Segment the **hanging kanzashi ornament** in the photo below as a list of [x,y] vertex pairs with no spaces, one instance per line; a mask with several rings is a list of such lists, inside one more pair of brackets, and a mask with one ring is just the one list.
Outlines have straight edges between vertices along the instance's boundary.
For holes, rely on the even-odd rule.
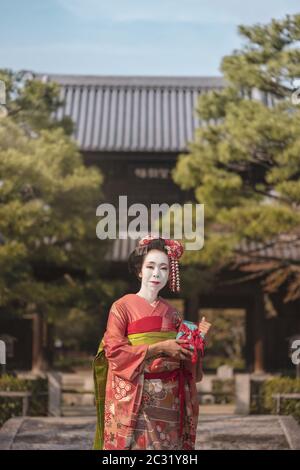
[[149,235],[147,235],[139,241],[137,249],[138,253],[142,254],[146,253],[146,249],[147,245],[154,240],[159,239],[163,240],[167,254],[170,260],[170,267],[169,286],[172,292],[180,292],[180,286],[179,265],[178,260],[182,255],[184,250],[183,246],[179,241],[170,239],[165,239],[161,237],[156,237]]

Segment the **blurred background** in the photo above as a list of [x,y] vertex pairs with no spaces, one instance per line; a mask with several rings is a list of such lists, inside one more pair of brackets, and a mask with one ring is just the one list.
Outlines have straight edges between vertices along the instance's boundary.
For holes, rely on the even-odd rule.
[[173,295],[166,289],[161,292],[188,320],[199,321],[203,315],[213,324],[203,365],[205,378],[198,385],[200,399],[207,412],[259,414],[281,413],[300,417],[300,365],[291,359],[300,335],[300,14],[295,1],[237,3],[233,1],[137,1],[55,0],[47,2],[13,0],[1,6],[0,95],[0,334],[2,352],[0,384],[0,425],[13,416],[94,416],[92,361],[105,329],[109,308],[116,299],[139,288],[136,280],[128,273],[127,260],[137,241],[131,239],[101,240],[96,237],[96,209],[100,203],[112,203],[118,211],[119,195],[127,195],[128,204],[205,204],[205,246],[199,251],[186,251],[181,263],[181,294]]

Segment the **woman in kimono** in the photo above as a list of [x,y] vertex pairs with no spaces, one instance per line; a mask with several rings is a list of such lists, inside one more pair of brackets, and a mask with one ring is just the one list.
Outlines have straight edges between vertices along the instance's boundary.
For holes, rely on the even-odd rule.
[[[178,260],[184,251],[181,242],[148,236],[140,240],[139,245],[129,257],[129,268],[141,281],[141,289],[135,294],[127,294],[113,303],[110,310],[106,330],[93,363],[97,414],[97,425],[93,449],[111,450],[137,449],[158,450],[194,449],[199,407],[195,381],[201,379],[202,374],[201,357],[197,357],[196,364],[191,363],[193,352],[188,349],[187,340],[176,339],[182,320],[179,314],[172,305],[158,295],[160,290],[168,283],[173,292],[179,292],[179,279]],[[198,332],[206,333],[211,325],[203,319],[199,326]]]

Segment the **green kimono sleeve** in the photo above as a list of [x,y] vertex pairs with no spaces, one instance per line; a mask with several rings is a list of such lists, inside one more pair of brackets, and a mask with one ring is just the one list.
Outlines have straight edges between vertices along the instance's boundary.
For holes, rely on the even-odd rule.
[[104,414],[105,396],[106,386],[108,367],[108,362],[106,358],[103,346],[104,346],[103,339],[99,346],[98,351],[93,361],[93,375],[94,383],[95,399],[97,418],[96,430],[94,439],[93,450],[103,450],[104,432]]

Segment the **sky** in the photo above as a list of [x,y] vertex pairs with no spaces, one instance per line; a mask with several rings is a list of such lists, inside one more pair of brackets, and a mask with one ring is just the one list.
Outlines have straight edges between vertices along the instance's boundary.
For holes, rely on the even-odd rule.
[[300,0],[252,0],[247,2],[238,0],[7,0],[0,0],[0,68],[8,68],[14,70],[29,70],[40,73],[95,75],[182,76],[212,76],[221,74],[219,67],[222,57],[241,47],[243,40],[238,34],[237,27],[241,24],[267,23],[273,18],[282,18],[287,14],[300,13]]

